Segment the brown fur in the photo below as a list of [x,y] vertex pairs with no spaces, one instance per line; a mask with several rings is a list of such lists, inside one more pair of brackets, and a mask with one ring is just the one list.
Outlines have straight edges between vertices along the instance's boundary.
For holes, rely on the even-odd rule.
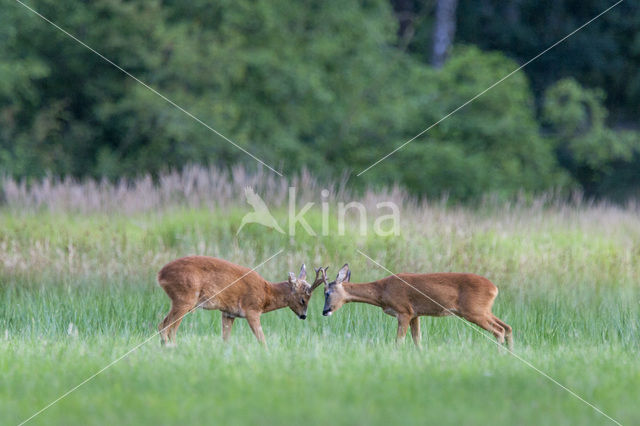
[[304,264],[297,279],[291,272],[287,281],[272,283],[264,279],[256,272],[248,268],[217,258],[202,256],[189,256],[172,261],[163,267],[158,274],[157,281],[171,300],[171,310],[158,327],[163,345],[169,341],[175,345],[175,335],[182,319],[187,313],[198,308],[212,310],[216,309],[222,311],[222,334],[225,342],[229,337],[235,318],[246,318],[256,338],[264,344],[265,340],[260,321],[260,314],[289,306],[288,307],[302,319],[306,318],[308,302],[313,291],[324,279],[318,279],[322,267],[317,270],[316,282],[311,287],[306,281],[306,272]]
[[498,292],[497,287],[486,278],[473,274],[455,273],[412,274],[406,273],[394,275],[372,282],[360,284],[349,283],[350,272],[346,264],[340,271],[335,281],[326,285],[325,292],[325,306],[322,315],[329,315],[346,303],[353,302],[361,302],[381,307],[385,313],[398,318],[397,342],[403,340],[410,325],[414,344],[420,346],[420,316],[444,316],[455,314],[475,324],[492,333],[501,344],[506,341],[510,348],[512,344],[512,328],[492,314],[492,307]]

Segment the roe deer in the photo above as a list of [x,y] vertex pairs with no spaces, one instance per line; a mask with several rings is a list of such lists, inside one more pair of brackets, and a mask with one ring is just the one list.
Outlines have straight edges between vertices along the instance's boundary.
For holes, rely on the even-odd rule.
[[246,318],[254,335],[262,344],[266,344],[260,321],[260,314],[288,306],[300,319],[306,319],[307,307],[313,290],[326,280],[326,268],[317,268],[314,284],[309,285],[306,280],[306,269],[304,263],[297,278],[291,271],[287,281],[272,283],[267,281],[254,271],[221,259],[203,256],[189,256],[172,261],[161,269],[157,278],[159,284],[171,299],[171,310],[158,327],[163,345],[168,342],[175,346],[175,335],[182,319],[188,312],[197,308],[212,310],[220,310],[222,314],[222,336],[224,341],[228,340],[235,318]]
[[505,343],[505,337],[508,347],[512,346],[512,328],[490,312],[494,301],[498,293],[497,287],[486,278],[474,274],[458,273],[411,274],[405,273],[389,276],[373,282],[358,284],[350,284],[350,268],[345,264],[338,273],[335,281],[325,284],[325,301],[323,316],[329,316],[345,303],[354,302],[366,303],[381,307],[386,314],[396,317],[398,321],[396,342],[403,340],[410,325],[413,340],[416,346],[420,347],[420,316],[445,316],[454,314],[474,323],[493,334],[501,345]]

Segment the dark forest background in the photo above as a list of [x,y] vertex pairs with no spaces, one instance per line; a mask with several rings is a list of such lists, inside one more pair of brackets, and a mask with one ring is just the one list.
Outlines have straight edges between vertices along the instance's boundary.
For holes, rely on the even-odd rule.
[[[30,6],[284,174],[306,168],[323,179],[361,171],[613,4],[614,0],[392,0],[341,1],[230,0],[210,1],[32,0]],[[579,189],[591,197],[621,200],[640,195],[640,1],[627,0],[360,177],[350,180],[357,185],[402,184],[415,194],[469,200],[490,192],[507,198],[519,192]],[[156,173],[194,163],[229,167],[238,163],[254,168],[255,161],[17,3],[3,0],[0,9],[0,173],[28,179],[49,175],[116,179]]]

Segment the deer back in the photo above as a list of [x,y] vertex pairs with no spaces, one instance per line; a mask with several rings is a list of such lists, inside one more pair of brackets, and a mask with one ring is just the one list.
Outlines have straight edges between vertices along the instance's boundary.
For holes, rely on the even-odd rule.
[[256,272],[244,267],[222,259],[204,256],[190,256],[174,260],[163,267],[158,274],[158,283],[175,303],[179,301],[201,303],[203,308],[214,309],[233,310],[243,301],[242,305],[264,305],[269,289],[267,281]]

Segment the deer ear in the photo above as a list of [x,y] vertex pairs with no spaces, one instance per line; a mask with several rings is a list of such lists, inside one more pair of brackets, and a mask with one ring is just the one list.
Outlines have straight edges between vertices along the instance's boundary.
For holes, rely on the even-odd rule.
[[288,281],[292,284],[296,284],[297,280],[294,273],[293,272],[289,272]]
[[307,279],[306,278],[306,267],[303,263],[299,274],[298,279],[303,280]]
[[345,281],[348,282],[350,278],[350,270],[348,264],[345,264],[339,271],[336,278],[336,284],[340,284]]

